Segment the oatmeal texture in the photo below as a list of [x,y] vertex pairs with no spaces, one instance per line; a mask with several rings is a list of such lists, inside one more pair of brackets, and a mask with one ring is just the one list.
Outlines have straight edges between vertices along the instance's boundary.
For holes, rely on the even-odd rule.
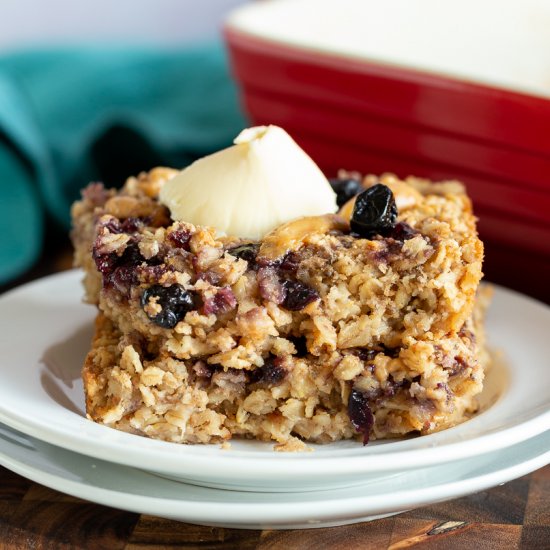
[[362,179],[364,188],[381,182],[392,190],[398,207],[398,222],[389,234],[362,239],[349,231],[350,207],[344,204],[340,214],[305,218],[284,224],[258,242],[217,235],[215,229],[171,220],[168,210],[156,200],[162,184],[178,172],[165,167],[129,179],[120,191],[106,190],[99,184],[89,185],[73,208],[73,238],[76,264],[84,269],[85,300],[99,307],[94,340],[83,369],[88,416],[94,421],[132,433],[179,443],[213,443],[239,436],[276,442],[276,450],[305,450],[305,442],[327,442],[355,437],[361,441],[435,432],[465,420],[475,409],[475,396],[481,391],[486,360],[482,320],[486,297],[477,299],[483,253],[469,199],[458,182],[433,183],[413,177],[403,181],[390,174]]

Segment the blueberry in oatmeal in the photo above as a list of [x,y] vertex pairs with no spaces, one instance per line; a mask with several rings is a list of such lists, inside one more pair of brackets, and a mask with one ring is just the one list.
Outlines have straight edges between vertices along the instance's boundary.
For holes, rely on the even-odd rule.
[[284,308],[293,311],[299,311],[305,308],[309,304],[319,299],[319,295],[317,291],[311,287],[299,281],[286,280],[283,284],[285,295],[282,305]]
[[154,285],[145,290],[142,295],[141,304],[149,319],[159,326],[165,328],[173,328],[185,315],[189,311],[195,309],[196,299],[192,293],[185,290],[181,285],[176,284],[168,287],[164,287],[159,285]]
[[346,202],[363,190],[360,180],[353,178],[345,177],[347,178],[333,178],[329,180],[330,184],[337,196],[337,203],[339,207],[343,206]]
[[395,225],[398,213],[397,208],[393,194],[390,188],[384,185],[379,183],[367,189],[359,194],[356,199],[350,224],[353,231],[362,237],[369,238],[377,234],[384,234],[389,232]]
[[248,244],[241,245],[228,249],[228,253],[235,257],[240,258],[248,262],[250,267],[254,267],[259,248],[259,243],[246,243]]
[[264,384],[271,386],[280,384],[284,379],[287,373],[283,365],[283,361],[281,359],[274,356],[270,356],[265,360],[264,365],[250,372],[250,382]]
[[369,440],[371,430],[374,423],[374,419],[366,394],[354,388],[350,394],[348,404],[348,414],[352,423],[352,424],[357,431],[363,434],[363,444],[366,445]]

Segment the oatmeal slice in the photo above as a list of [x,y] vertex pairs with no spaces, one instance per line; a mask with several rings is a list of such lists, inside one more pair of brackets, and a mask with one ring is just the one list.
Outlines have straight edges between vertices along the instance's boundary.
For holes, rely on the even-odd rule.
[[[88,414],[94,421],[142,435],[184,443],[220,442],[237,435],[275,441],[280,449],[296,449],[305,441],[321,443],[354,437],[362,441],[438,431],[464,421],[475,409],[475,396],[480,393],[487,360],[481,318],[486,299],[475,300],[482,273],[483,250],[469,198],[458,182],[433,183],[412,177],[404,181],[389,173],[376,177],[343,172],[331,183],[341,211],[287,219],[259,238],[224,234],[214,227],[181,220],[159,200],[166,185],[174,186],[179,172],[158,168],[128,180],[120,190],[106,190],[99,184],[91,184],[73,207],[73,237],[76,264],[84,268],[85,298],[99,308],[97,334],[84,369]],[[169,196],[185,200],[175,189]]]

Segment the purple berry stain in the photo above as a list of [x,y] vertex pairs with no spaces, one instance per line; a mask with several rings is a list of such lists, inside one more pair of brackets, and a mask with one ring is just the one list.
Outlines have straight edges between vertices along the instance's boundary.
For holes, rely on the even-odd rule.
[[298,311],[303,309],[311,303],[319,299],[319,293],[311,287],[299,281],[287,280],[283,282],[283,286],[285,294],[282,304],[283,307],[291,311]]
[[126,247],[123,253],[119,256],[115,253],[99,254],[95,246],[92,253],[97,269],[103,274],[103,283],[105,287],[114,287],[123,294],[127,294],[131,285],[135,284],[136,280],[136,267],[142,264],[145,260],[140,254],[138,245],[135,243],[129,243]]
[[411,227],[410,225],[405,222],[398,222],[395,226],[391,232],[389,236],[398,241],[403,241],[403,242],[412,238],[419,234],[419,232]]
[[367,397],[365,393],[357,389],[353,388],[350,395],[348,403],[348,415],[355,430],[363,434],[363,444],[365,445],[369,442],[370,432],[374,424],[374,418],[368,403]]
[[279,271],[287,276],[295,275],[298,269],[300,263],[300,259],[297,253],[293,252],[288,252],[283,258],[279,266]]
[[206,315],[215,314],[215,315],[225,313],[234,309],[237,305],[237,300],[230,287],[224,287],[219,289],[213,297],[209,298],[204,301],[203,310]]
[[271,386],[280,384],[283,381],[287,374],[286,370],[282,364],[282,358],[270,356],[265,361],[263,366],[250,371],[249,376],[250,382],[255,383],[259,383]]
[[177,230],[173,231],[168,234],[168,238],[173,245],[177,248],[188,249],[189,247],[189,243],[191,236],[191,232],[181,229],[183,230]]

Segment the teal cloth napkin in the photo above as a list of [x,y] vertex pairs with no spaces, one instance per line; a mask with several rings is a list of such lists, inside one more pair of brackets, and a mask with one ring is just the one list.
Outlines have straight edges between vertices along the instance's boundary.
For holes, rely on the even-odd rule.
[[199,157],[228,145],[246,123],[239,108],[235,89],[221,44],[209,44],[181,51],[128,48],[79,47],[70,49],[13,53],[0,58],[0,284],[8,282],[28,269],[40,254],[46,220],[52,219],[68,230],[70,205],[79,195],[79,190],[90,181],[104,181],[106,185],[121,185],[126,177],[157,165],[183,167]]

